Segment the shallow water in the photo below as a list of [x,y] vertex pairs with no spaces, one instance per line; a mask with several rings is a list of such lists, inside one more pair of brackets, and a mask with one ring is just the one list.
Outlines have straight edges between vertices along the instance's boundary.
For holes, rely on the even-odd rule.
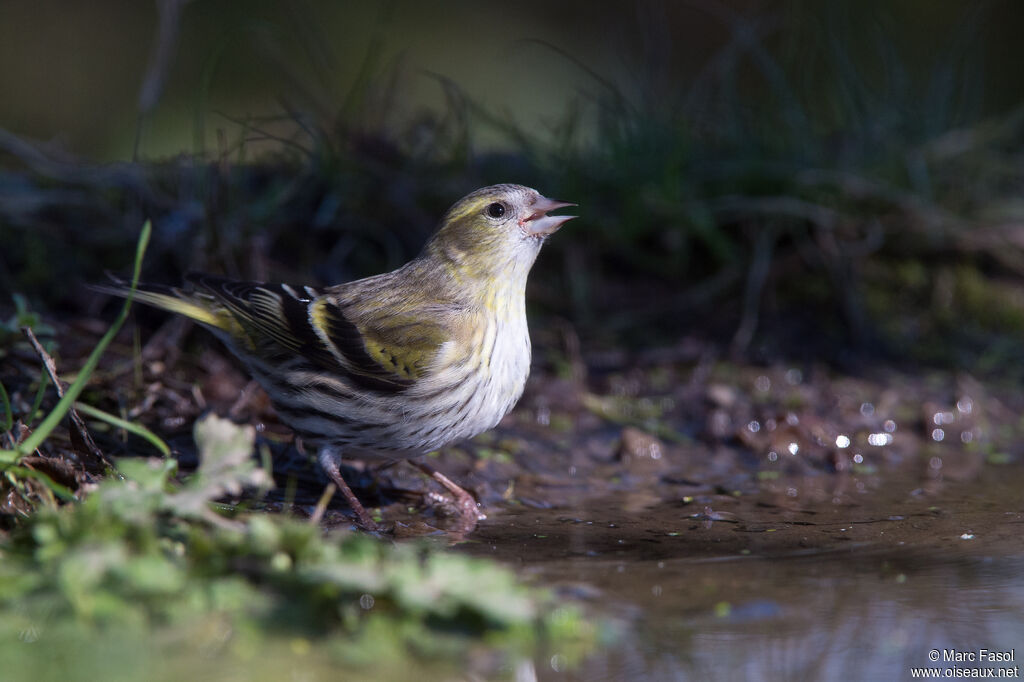
[[[558,652],[548,652],[516,673],[518,679],[643,680],[700,679],[911,679],[912,666],[968,669],[1005,668],[1011,676],[1024,650],[1024,474],[1019,466],[989,467],[969,483],[950,483],[921,487],[919,478],[889,476],[881,487],[825,501],[807,502],[780,497],[775,484],[750,493],[714,496],[710,504],[664,496],[662,490],[572,501],[543,510],[519,506],[489,509],[490,517],[458,550],[515,564],[531,579],[582,599],[597,614],[614,618],[619,631],[603,649],[575,668]],[[943,661],[955,652],[978,657],[981,650],[1012,652],[1013,661]],[[939,651],[939,662],[929,661],[931,650]]]

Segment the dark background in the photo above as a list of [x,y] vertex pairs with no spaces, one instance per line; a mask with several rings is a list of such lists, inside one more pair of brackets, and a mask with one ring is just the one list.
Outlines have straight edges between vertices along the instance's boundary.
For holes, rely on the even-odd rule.
[[[877,87],[901,69],[908,92],[923,97],[950,65],[970,68],[958,85],[972,89],[977,113],[996,113],[1020,104],[1024,92],[1018,69],[1024,64],[1024,10],[1018,3],[905,0],[898,2],[516,2],[296,2],[200,0],[189,2],[106,1],[88,4],[45,0],[0,4],[0,120],[8,131],[40,140],[58,139],[71,151],[105,162],[132,159],[141,91],[153,64],[165,65],[158,103],[151,105],[139,153],[149,159],[196,151],[194,121],[204,118],[205,145],[215,145],[215,128],[231,128],[215,111],[236,118],[280,114],[282,99],[298,106],[338,107],[371,52],[379,75],[396,66],[405,81],[386,117],[414,115],[421,107],[444,108],[443,95],[430,73],[451,79],[468,98],[495,113],[507,113],[525,128],[543,127],[545,119],[560,118],[575,101],[590,99],[600,86],[585,68],[631,94],[648,88],[646,94],[670,99],[689,88],[736,34],[738,22],[754,28],[754,39],[786,74],[794,95],[803,101],[830,96],[841,68],[860,69],[866,87]],[[161,38],[160,7],[180,17],[177,41]],[[740,55],[748,87],[759,87],[755,54]],[[822,60],[831,43],[844,51],[849,64]],[[495,130],[474,130],[490,145],[508,143]],[[543,41],[581,62],[577,64],[529,41]]]
[[102,281],[104,270],[126,271],[141,220],[152,217],[156,231],[144,275],[154,281],[175,281],[185,269],[211,270],[239,277],[332,283],[395,267],[414,255],[448,204],[477,187],[494,182],[520,182],[580,204],[580,217],[554,238],[536,267],[529,295],[533,315],[569,323],[594,349],[672,344],[689,335],[705,336],[737,356],[820,359],[850,367],[877,361],[965,367],[1006,376],[1020,375],[1019,333],[1024,332],[1023,121],[1024,10],[1017,2],[733,2],[551,3],[125,2],[7,2],[0,5],[0,269],[0,289],[25,294],[37,309],[102,316],[101,303],[74,283]]

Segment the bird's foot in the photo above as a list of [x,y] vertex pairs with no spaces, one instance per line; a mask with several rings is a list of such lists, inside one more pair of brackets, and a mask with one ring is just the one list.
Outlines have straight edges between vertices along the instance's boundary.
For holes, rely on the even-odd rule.
[[[351,490],[346,484],[344,487],[338,486],[356,517],[356,525],[363,530],[372,533],[380,533],[385,532],[385,529],[373,519]],[[339,475],[334,484],[338,485],[339,481],[344,485],[343,481]]]
[[454,511],[459,520],[458,531],[467,533],[475,529],[478,521],[486,519],[486,515],[481,511],[477,502],[469,492],[456,484],[439,471],[424,463],[410,460],[411,464],[436,481],[450,493],[454,499],[454,505],[445,505]]
[[337,457],[328,452],[321,452],[318,459],[323,470],[342,493],[357,519],[357,526],[368,532],[379,533],[383,530],[381,526],[375,522],[355,495],[340,473]]

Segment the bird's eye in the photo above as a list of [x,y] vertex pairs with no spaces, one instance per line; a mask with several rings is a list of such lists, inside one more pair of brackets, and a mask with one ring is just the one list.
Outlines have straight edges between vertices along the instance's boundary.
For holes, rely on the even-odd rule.
[[505,205],[499,202],[488,204],[486,211],[487,215],[492,218],[500,218],[505,214],[506,210]]

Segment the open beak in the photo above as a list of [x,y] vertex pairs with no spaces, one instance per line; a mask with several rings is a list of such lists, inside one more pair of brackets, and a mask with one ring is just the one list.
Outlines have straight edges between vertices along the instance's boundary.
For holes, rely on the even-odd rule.
[[531,212],[528,216],[520,220],[520,225],[530,236],[547,236],[558,230],[563,223],[576,217],[572,215],[547,216],[547,212],[557,209],[577,205],[573,203],[555,200],[540,196],[530,208]]

